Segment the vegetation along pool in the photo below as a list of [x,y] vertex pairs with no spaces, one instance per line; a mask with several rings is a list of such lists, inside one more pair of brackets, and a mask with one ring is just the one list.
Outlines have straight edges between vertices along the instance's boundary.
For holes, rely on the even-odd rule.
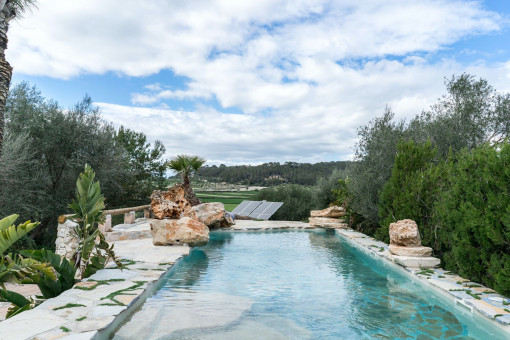
[[114,339],[315,339],[339,338],[343,339],[406,338],[498,339],[503,337],[488,321],[472,316],[469,311],[448,301],[401,272],[355,248],[339,236],[323,230],[293,231],[236,233],[219,231],[211,233],[211,240],[207,246],[195,249],[167,275],[161,288],[151,296],[115,334]]

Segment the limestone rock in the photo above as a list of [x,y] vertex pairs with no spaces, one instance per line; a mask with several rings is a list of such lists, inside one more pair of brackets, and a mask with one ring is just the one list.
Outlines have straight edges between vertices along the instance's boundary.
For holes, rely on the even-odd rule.
[[390,244],[394,245],[403,246],[421,246],[421,240],[419,232],[418,227],[415,221],[409,219],[405,219],[390,224],[389,230],[390,240]]
[[186,244],[190,246],[201,246],[207,244],[209,237],[209,230],[207,226],[199,221],[186,216],[180,219],[171,219],[155,220],[151,221],[151,232],[153,239],[153,244],[157,246],[164,245],[179,245]]
[[407,246],[389,245],[389,249],[390,253],[396,255],[400,256],[417,257],[427,257],[431,256],[432,252],[432,248],[428,247],[420,246]]
[[229,227],[235,224],[231,217],[227,214],[226,214],[223,203],[214,202],[212,203],[203,203],[192,207],[186,211],[181,214],[181,217],[189,217],[197,220],[205,224],[210,228],[222,228]]
[[391,255],[390,258],[395,263],[405,267],[416,268],[432,268],[436,267],[440,264],[440,260],[436,258],[432,257],[413,257],[405,256]]
[[329,228],[347,228],[347,224],[343,222],[343,221],[336,218],[318,217],[310,217],[309,220],[309,225],[314,227]]
[[180,218],[181,214],[192,207],[192,204],[186,199],[186,190],[183,185],[176,184],[167,191],[161,191],[157,190],[152,193],[151,198],[151,209],[155,218],[158,219],[162,219],[169,218],[176,219]]
[[310,214],[311,214],[311,217],[321,217],[336,218],[340,217],[345,216],[345,209],[342,207],[336,206],[332,206],[322,210],[312,210]]
[[57,238],[55,244],[55,253],[62,256],[66,257],[67,259],[71,259],[75,252],[78,247],[78,240],[75,229],[78,224],[69,219],[61,219],[61,223],[58,224],[57,229]]

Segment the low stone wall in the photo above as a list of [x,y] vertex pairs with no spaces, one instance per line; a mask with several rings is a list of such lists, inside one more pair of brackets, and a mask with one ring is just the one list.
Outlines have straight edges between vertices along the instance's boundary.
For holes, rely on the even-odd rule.
[[78,239],[74,230],[77,225],[78,224],[68,219],[66,219],[63,223],[59,223],[57,227],[57,238],[55,244],[56,248],[55,253],[59,255],[63,256],[69,259],[73,256],[78,246]]

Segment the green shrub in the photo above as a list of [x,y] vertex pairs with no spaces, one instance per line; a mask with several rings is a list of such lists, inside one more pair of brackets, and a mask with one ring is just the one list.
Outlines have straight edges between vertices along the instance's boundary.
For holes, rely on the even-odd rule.
[[314,188],[307,187],[292,184],[294,185],[283,185],[277,187],[262,189],[256,197],[256,200],[263,200],[277,202],[283,202],[283,206],[270,218],[274,220],[283,220],[300,221],[309,217],[311,210],[322,208],[317,202]]
[[439,245],[436,236],[436,228],[433,218],[434,212],[433,207],[444,184],[442,179],[446,170],[443,162],[437,159],[437,148],[433,146],[429,140],[424,144],[415,144],[412,140],[407,142],[401,141],[398,145],[392,175],[383,188],[380,198],[379,211],[381,226],[376,233],[376,237],[389,243],[389,225],[393,222],[404,219],[411,219],[416,221],[419,226],[423,244],[438,249]]
[[493,288],[503,294],[510,295],[510,144],[505,143],[499,146],[483,146],[460,154],[456,163],[452,163],[448,178],[448,189],[441,193],[439,200],[435,205],[435,209],[440,226],[439,235],[448,250],[444,255],[444,261],[446,269],[454,271],[467,278]]

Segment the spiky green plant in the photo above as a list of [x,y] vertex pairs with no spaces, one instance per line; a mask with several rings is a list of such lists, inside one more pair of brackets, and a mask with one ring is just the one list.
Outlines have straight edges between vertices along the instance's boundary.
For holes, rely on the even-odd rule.
[[205,159],[198,156],[183,155],[179,155],[167,161],[167,167],[172,170],[177,171],[181,175],[183,182],[182,186],[184,187],[186,199],[194,206],[200,204],[200,200],[196,196],[193,191],[191,185],[189,177],[198,171],[199,169],[206,161]]
[[56,278],[53,272],[49,265],[32,259],[26,259],[18,255],[6,254],[9,247],[32,230],[39,225],[39,222],[32,223],[30,220],[16,226],[14,223],[18,217],[15,213],[0,220],[0,286],[4,289],[4,282],[12,281],[17,282],[40,272],[52,278]]
[[0,301],[10,302],[12,304],[8,310],[7,317],[13,316],[23,311],[31,308],[35,305],[33,299],[28,299],[17,293],[8,290],[4,287],[6,282],[19,282],[23,280],[28,280],[32,282],[39,277],[46,277],[50,280],[55,280],[56,276],[51,266],[47,263],[42,262],[29,258],[24,258],[20,255],[14,255],[5,253],[9,247],[40,224],[37,222],[33,223],[30,221],[25,222],[16,226],[14,223],[19,216],[14,214],[6,217],[0,220]]
[[56,254],[49,250],[43,249],[37,250],[22,250],[20,254],[28,258],[33,259],[42,263],[49,263],[57,274],[57,278],[53,279],[45,275],[36,276],[32,279],[38,286],[44,298],[51,298],[59,295],[66,290],[71,289],[75,282],[76,269],[71,262],[70,262],[64,257]]
[[78,247],[74,257],[74,265],[78,270],[82,279],[88,277],[93,274],[98,270],[104,268],[110,259],[114,260],[119,268],[123,265],[117,260],[113,251],[113,245],[110,246],[106,241],[104,235],[98,230],[98,223],[104,221],[103,211],[104,207],[104,197],[101,193],[99,181],[94,181],[95,173],[87,163],[85,169],[78,177],[76,191],[76,197],[69,206],[75,213],[71,218],[77,223],[76,232],[79,239]]
[[168,161],[167,166],[168,168],[177,172],[180,174],[182,179],[185,186],[190,186],[190,182],[189,177],[198,171],[198,170],[206,161],[205,159],[198,156],[182,155],[177,155]]

